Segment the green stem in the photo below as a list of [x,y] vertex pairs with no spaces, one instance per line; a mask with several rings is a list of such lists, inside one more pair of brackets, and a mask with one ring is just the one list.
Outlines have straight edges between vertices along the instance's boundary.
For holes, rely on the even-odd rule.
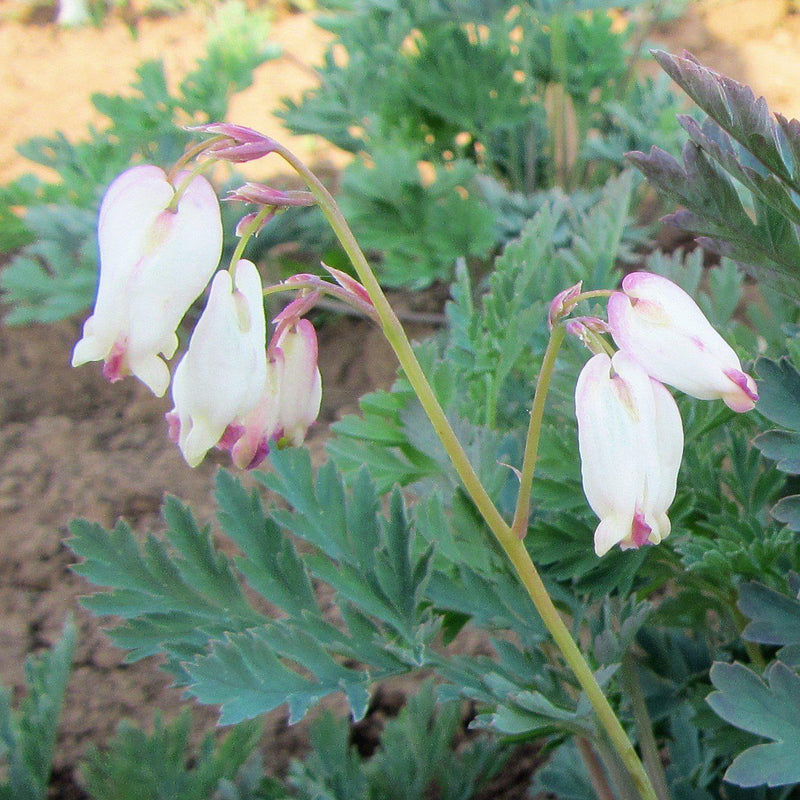
[[347,223],[333,198],[316,176],[291,152],[279,145],[276,150],[304,179],[318,204],[351,261],[362,284],[372,300],[384,335],[396,354],[401,366],[419,399],[466,489],[479,511],[493,531],[506,531],[505,536],[510,539],[510,530],[481,483],[434,393],[414,353],[400,321],[392,308]]
[[531,492],[534,476],[546,400],[558,352],[566,334],[564,324],[558,324],[552,329],[541,367],[533,400],[524,453],[523,462],[520,478],[520,485],[512,527],[513,534],[519,539],[524,538],[529,521]]
[[304,179],[352,263],[362,284],[372,299],[384,334],[395,353],[399,362],[451,460],[467,492],[511,562],[543,621],[593,707],[610,740],[620,756],[643,800],[658,800],[642,764],[607,699],[555,606],[524,545],[505,521],[483,486],[450,424],[423,371],[402,326],[334,199],[315,175],[293,153],[279,145],[276,150]]
[[606,775],[602,761],[593,748],[591,743],[585,737],[576,737],[576,746],[589,776],[593,788],[597,796],[598,800],[615,800],[615,795]]
[[626,768],[643,800],[659,800],[649,778],[634,748],[606,697],[555,606],[522,541],[514,536],[508,545],[501,541],[503,547],[535,605],[539,614],[594,709],[600,722]]
[[166,210],[176,212],[180,201],[186,190],[196,176],[200,174],[208,168],[212,162],[201,162],[196,165],[176,188],[173,196]]
[[648,712],[645,698],[639,678],[634,657],[629,651],[623,658],[622,665],[622,680],[629,697],[633,713],[641,751],[645,767],[648,773],[659,800],[671,800],[671,794],[669,789],[653,731],[652,721]]
[[245,248],[250,239],[257,233],[265,217],[274,211],[271,206],[266,206],[259,211],[253,219],[247,226],[241,236],[231,257],[229,268],[230,272],[234,270],[235,266],[241,258]]
[[188,148],[181,157],[169,171],[169,177],[171,178],[187,165],[191,161],[214,145],[229,138],[223,135],[219,135],[199,142]]

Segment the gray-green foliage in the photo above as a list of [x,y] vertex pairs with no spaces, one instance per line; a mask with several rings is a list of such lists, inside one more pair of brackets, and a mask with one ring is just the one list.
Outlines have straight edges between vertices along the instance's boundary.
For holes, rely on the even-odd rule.
[[[761,357],[756,364],[760,397],[758,409],[763,416],[780,427],[763,432],[753,442],[767,458],[775,460],[778,469],[790,476],[797,475],[800,470],[800,439],[800,401],[797,390],[800,385],[800,376],[793,362],[797,357],[796,340],[791,339],[792,353],[777,360]],[[794,532],[800,530],[800,497],[791,479],[787,479],[784,495],[772,509],[772,515]]]
[[[797,329],[798,265],[800,220],[800,125],[779,115],[771,116],[763,98],[757,100],[750,89],[703,66],[692,57],[658,53],[656,59],[709,117],[701,124],[689,117],[681,120],[691,139],[684,149],[682,165],[656,147],[648,155],[633,153],[631,158],[657,187],[686,207],[670,217],[675,225],[701,234],[700,244],[737,260],[758,281],[763,303],[751,303],[747,311],[756,332],[770,345],[766,352],[786,353],[781,358],[760,357],[755,365],[759,395],[757,410],[762,415],[751,447],[741,433],[730,427],[725,462],[718,461],[714,474],[723,473],[724,499],[717,489],[703,492],[703,520],[690,513],[688,520],[698,535],[677,545],[687,572],[682,581],[698,588],[727,583],[727,596],[738,595],[739,611],[749,622],[740,634],[754,652],[762,645],[781,648],[760,676],[742,663],[717,662],[709,673],[716,690],[707,697],[711,709],[732,726],[761,738],[717,730],[716,742],[728,741],[727,754],[735,757],[724,775],[727,782],[739,787],[792,786],[800,782],[796,759],[797,719],[800,685],[798,674],[797,532],[800,528],[800,501],[794,476],[800,471],[800,416]],[[736,280],[717,270],[710,272],[710,296],[736,295]],[[736,613],[722,594],[711,606],[729,616],[730,629],[737,631]],[[691,467],[699,488],[702,457],[691,447],[683,468]],[[778,467],[767,471],[758,460],[759,451]],[[753,335],[736,324],[744,340]],[[778,427],[763,432],[763,420]],[[722,270],[732,271],[723,258]]]
[[767,743],[754,745],[738,755],[726,772],[726,780],[738,786],[753,787],[762,785],[781,786],[800,783],[800,765],[797,758],[797,742],[800,735],[800,676],[791,668],[777,660],[766,671],[763,679],[741,664],[715,664],[711,671],[711,679],[716,689],[708,698],[708,704],[724,719],[737,727],[771,740]]
[[502,769],[510,753],[495,740],[481,734],[454,751],[453,747],[462,725],[461,704],[453,701],[437,707],[433,685],[429,682],[407,703],[398,716],[388,722],[382,733],[379,749],[368,759],[359,756],[353,746],[348,744],[349,728],[347,721],[327,713],[313,723],[310,736],[312,751],[301,761],[294,761],[287,780],[300,800],[367,798],[374,800],[416,800],[433,794],[442,800],[466,800],[474,795]]
[[435,280],[446,280],[452,275],[453,265],[459,257],[485,257],[495,243],[494,214],[482,201],[476,179],[478,170],[470,161],[462,160],[440,167],[435,181],[427,184],[420,173],[414,152],[399,145],[382,149],[375,153],[369,166],[358,160],[346,168],[342,177],[340,205],[361,246],[379,254],[381,281],[388,286],[425,287]]
[[[187,709],[167,724],[157,713],[152,733],[123,721],[115,737],[100,749],[91,747],[79,767],[82,785],[91,800],[261,800],[293,797],[306,798],[403,798],[418,800],[434,789],[443,800],[468,800],[499,772],[511,751],[486,735],[475,736],[457,746],[462,728],[462,703],[454,702],[437,705],[433,683],[427,682],[384,729],[379,750],[370,759],[360,757],[350,742],[350,721],[325,713],[310,725],[311,752],[293,763],[286,781],[267,775],[257,750],[263,730],[260,721],[249,720],[232,727],[222,737],[209,732],[198,745],[192,744],[192,715]],[[26,663],[26,694],[17,711],[11,711],[9,690],[0,691],[0,761],[4,767],[0,796],[9,800],[43,800],[47,797],[57,729],[75,643],[75,629],[69,621],[59,642],[48,652]]]
[[25,663],[26,694],[15,711],[12,707],[10,689],[0,688],[0,763],[3,768],[3,777],[0,783],[0,797],[4,800],[45,800],[47,794],[55,747],[58,721],[69,675],[75,640],[75,630],[72,622],[68,620],[61,639],[50,651],[38,656],[30,656]]
[[[631,80],[627,33],[614,32],[607,9],[620,3],[594,2],[486,3],[464,2],[433,3],[405,1],[336,4],[339,13],[320,22],[337,36],[326,54],[320,86],[306,92],[300,102],[287,101],[283,117],[295,132],[318,134],[356,156],[343,179],[339,198],[362,242],[382,256],[377,262],[381,280],[390,285],[418,287],[451,276],[458,257],[487,257],[493,245],[501,245],[520,231],[521,223],[506,224],[506,214],[532,216],[530,196],[557,184],[596,186],[620,168],[623,150],[650,145],[661,130],[660,144],[675,148],[674,96],[666,86]],[[564,85],[572,115],[557,122],[547,88],[555,83]],[[557,165],[556,140],[575,137],[579,148],[576,164]],[[426,161],[434,181],[421,186],[415,164]],[[602,134],[596,146],[584,146],[589,130]],[[592,160],[605,162],[599,169],[587,166]]]
[[250,757],[261,735],[261,724],[247,721],[231,729],[220,743],[215,743],[214,734],[208,734],[194,753],[190,746],[191,714],[186,710],[173,722],[167,725],[157,715],[151,735],[128,723],[122,723],[114,739],[103,750],[91,749],[81,767],[81,774],[87,791],[93,800],[200,800],[210,800],[221,783],[233,781]]
[[[132,95],[93,95],[92,104],[109,122],[102,129],[90,128],[88,138],[73,143],[62,134],[32,138],[18,147],[21,156],[55,171],[59,178],[52,183],[29,175],[0,189],[0,252],[10,252],[22,247],[0,274],[0,292],[11,307],[5,318],[6,323],[53,322],[92,305],[97,278],[96,219],[101,196],[114,177],[133,163],[144,161],[166,167],[176,162],[193,136],[183,126],[224,119],[231,95],[250,85],[254,68],[277,52],[266,44],[267,25],[234,1],[221,6],[209,35],[207,51],[194,70],[185,76],[174,93],[169,89],[163,61],[147,61],[138,67]],[[12,207],[28,209],[22,218],[11,212]]]
[[[496,474],[498,494],[513,492],[513,473],[496,465],[519,457],[521,428],[547,341],[547,304],[557,292],[584,278],[586,289],[610,286],[616,279],[616,263],[629,257],[626,235],[632,186],[630,173],[608,182],[594,204],[578,211],[563,197],[545,205],[528,224],[519,239],[509,244],[482,286],[474,287],[466,268],[458,272],[447,309],[448,329],[445,336],[421,346],[417,352],[442,403],[468,441],[475,442],[474,460]],[[370,393],[360,400],[362,417],[346,417],[332,427],[338,436],[327,447],[339,467],[347,473],[366,463],[379,486],[386,489],[396,482],[405,485],[447,469],[446,460],[432,434],[423,440],[420,433],[430,429],[418,412],[409,386],[401,379],[391,392]],[[575,374],[575,360],[561,371]]]
[[682,164],[656,146],[647,155],[636,151],[628,156],[662,192],[686,208],[670,216],[671,224],[700,234],[702,245],[737,260],[764,285],[770,286],[794,298],[798,297],[800,252],[800,204],[797,199],[800,186],[800,123],[770,113],[763,96],[757,100],[750,88],[712,71],[687,54],[680,57],[661,52],[655,54],[660,64],[709,117],[702,124],[688,116],[680,119],[691,140],[684,147]]

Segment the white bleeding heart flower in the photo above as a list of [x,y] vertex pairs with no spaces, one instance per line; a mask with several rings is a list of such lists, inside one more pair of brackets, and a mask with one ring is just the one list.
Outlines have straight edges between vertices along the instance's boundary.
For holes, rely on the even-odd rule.
[[738,356],[713,327],[695,302],[685,291],[664,277],[644,272],[633,272],[624,278],[621,292],[613,293],[608,302],[608,323],[615,343],[639,362],[651,377],[699,399],[721,399],[735,412],[751,411],[758,399],[756,384],[752,377],[743,372]]
[[[257,408],[264,394],[267,378],[265,339],[266,329],[260,276],[253,263],[242,259],[236,265],[233,279],[229,271],[221,271],[214,277],[206,307],[196,325],[186,353],[176,369],[172,387],[174,408],[168,415],[171,438],[176,439],[187,463],[193,467],[201,462],[209,449],[217,445],[232,449],[235,461],[248,467],[258,453],[269,413],[259,416]],[[255,428],[263,422],[264,426],[255,433]]]
[[[104,376],[114,381],[133,373],[158,396],[162,396],[169,384],[169,371],[162,357],[171,358],[177,347],[176,329],[188,309],[205,288],[218,264],[222,246],[222,227],[218,200],[212,187],[204,178],[183,172],[171,179],[158,167],[145,165],[131,168],[116,178],[107,191],[100,208],[98,231],[100,258],[100,277],[94,312],[85,323],[82,337],[73,350],[72,365],[77,366],[90,361],[104,360]],[[177,191],[187,181],[175,209],[170,209]]]
[[312,324],[307,319],[298,319],[278,332],[273,351],[275,359],[280,371],[280,396],[278,424],[282,436],[289,444],[297,446],[303,442],[309,428],[317,418],[321,402],[321,376],[317,365],[318,347],[316,333]]
[[639,547],[647,543],[656,544],[668,536],[671,526],[667,511],[674,498],[683,445],[682,423],[675,401],[663,385],[649,377],[640,365],[625,352],[619,351],[611,358],[605,353],[594,355],[584,367],[578,379],[575,396],[583,485],[588,502],[600,519],[594,538],[596,553],[601,556],[618,543],[623,549]]

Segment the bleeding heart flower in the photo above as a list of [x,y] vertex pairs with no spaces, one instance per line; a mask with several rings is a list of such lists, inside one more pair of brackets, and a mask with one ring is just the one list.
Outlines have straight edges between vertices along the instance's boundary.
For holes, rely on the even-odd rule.
[[575,396],[583,485],[588,502],[600,519],[594,538],[596,554],[603,555],[617,543],[624,549],[639,547],[647,543],[656,544],[668,536],[671,527],[667,511],[674,497],[683,444],[683,433],[679,412],[673,398],[663,385],[649,377],[639,364],[625,352],[619,351],[611,358],[605,353],[594,355],[584,367],[578,379]]
[[296,446],[302,443],[311,424],[317,419],[321,402],[321,378],[317,363],[318,346],[314,326],[306,319],[300,319],[279,331],[272,351],[280,370],[280,397],[278,426],[287,442]]
[[751,411],[758,399],[756,384],[752,377],[743,372],[738,356],[713,327],[692,298],[678,286],[664,277],[644,272],[635,272],[626,276],[622,283],[622,292],[615,292],[608,302],[608,320],[612,336],[617,346],[635,358],[652,377],[698,399],[721,399],[735,412]]
[[229,272],[220,270],[214,278],[206,307],[197,323],[187,351],[175,372],[172,389],[174,408],[168,415],[171,437],[177,440],[186,461],[192,468],[200,463],[209,449],[218,445],[231,451],[237,464],[249,467],[256,456],[269,423],[267,409],[261,414],[258,408],[267,384],[267,367],[265,345],[266,327],[263,306],[261,279],[255,265],[243,259],[236,264],[233,281]]
[[[222,229],[219,206],[214,190],[204,178],[183,172],[170,180],[161,168],[153,166],[136,166],[118,176],[107,191],[100,208],[98,231],[100,258],[100,277],[94,313],[86,321],[81,339],[74,348],[71,365],[77,366],[90,361],[105,360],[104,373],[112,382],[133,373],[158,396],[162,396],[169,384],[169,371],[160,354],[170,359],[178,346],[176,329],[189,307],[203,291],[217,266],[222,248]],[[176,190],[188,180],[175,209],[171,209]]]

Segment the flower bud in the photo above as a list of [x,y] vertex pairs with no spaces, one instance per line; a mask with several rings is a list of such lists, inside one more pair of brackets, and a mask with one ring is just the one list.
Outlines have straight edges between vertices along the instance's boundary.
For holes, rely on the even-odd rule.
[[550,330],[564,317],[568,315],[570,311],[575,305],[575,298],[579,296],[582,290],[582,280],[576,284],[558,293],[553,299],[550,304],[548,314],[548,326]]
[[136,166],[118,176],[107,191],[100,208],[98,231],[100,258],[100,276],[94,312],[85,322],[82,339],[74,347],[72,365],[77,366],[90,361],[105,360],[104,373],[112,382],[133,373],[158,396],[163,396],[169,383],[169,370],[159,354],[170,359],[177,346],[176,329],[189,307],[203,291],[217,266],[222,246],[222,227],[218,202],[213,189],[203,177],[195,176],[183,190],[175,210],[169,209],[177,190],[188,178],[188,173],[180,173],[170,180],[161,168],[153,166]]
[[578,379],[575,396],[583,485],[588,502],[600,519],[594,538],[596,553],[601,556],[618,543],[623,549],[637,548],[647,543],[656,544],[668,536],[671,527],[667,511],[674,497],[683,444],[683,432],[677,405],[665,386],[649,377],[638,363],[622,350],[611,358],[605,353],[594,355],[584,367]]
[[232,190],[226,200],[245,202],[257,205],[279,208],[290,207],[312,206],[315,202],[313,195],[308,191],[294,190],[278,190],[260,183],[248,182],[236,190]]
[[[255,265],[243,259],[236,264],[234,281],[228,271],[220,271],[214,278],[206,307],[197,323],[187,351],[175,372],[172,388],[174,407],[168,416],[172,437],[176,438],[187,463],[193,467],[200,463],[209,449],[217,445],[233,450],[235,460],[247,466],[252,461],[261,442],[266,424],[263,419],[251,416],[264,395],[267,378],[265,343],[266,327],[263,306],[261,279]],[[237,451],[238,440],[246,434],[248,438]],[[256,435],[252,429],[261,425]]]
[[276,340],[274,352],[276,360],[280,365],[280,398],[278,426],[282,431],[282,437],[295,446],[302,443],[311,424],[317,419],[321,402],[321,378],[317,363],[318,348],[316,334],[313,326],[307,319],[299,319],[292,325],[283,329]]
[[691,297],[674,283],[658,275],[634,271],[622,281],[622,292],[615,292],[608,302],[608,318],[612,336],[617,346],[637,360],[651,377],[699,399],[722,399],[733,411],[742,412],[752,410],[758,398],[757,387],[752,377],[743,372],[738,356],[716,331]]
[[213,143],[207,148],[206,152],[215,158],[235,163],[243,163],[258,159],[275,151],[277,147],[276,142],[269,137],[245,126],[228,123],[212,123],[207,125],[193,126],[189,130],[213,134],[225,138]]

